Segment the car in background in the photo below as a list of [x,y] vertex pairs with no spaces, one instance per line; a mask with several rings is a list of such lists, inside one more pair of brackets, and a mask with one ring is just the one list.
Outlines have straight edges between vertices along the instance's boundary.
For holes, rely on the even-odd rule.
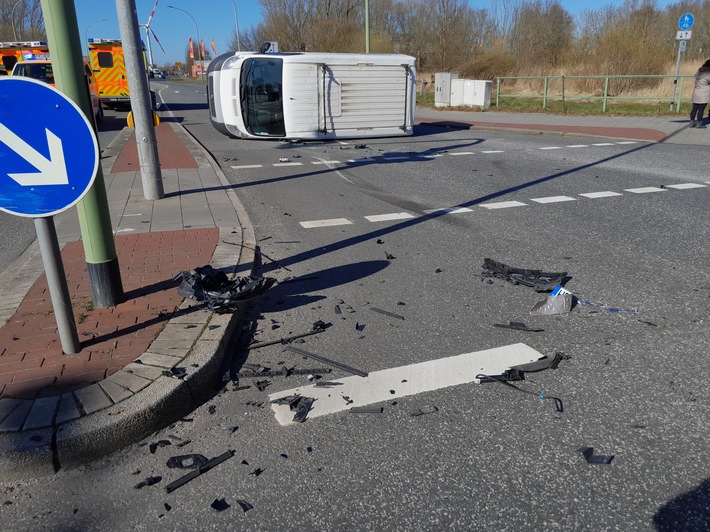
[[[55,86],[53,68],[50,60],[29,60],[25,61],[19,61],[14,65],[11,76],[22,76],[32,78],[49,84]],[[93,113],[97,124],[101,123],[104,115],[102,106],[99,99],[96,79],[93,72],[86,62],[84,68],[90,95]]]

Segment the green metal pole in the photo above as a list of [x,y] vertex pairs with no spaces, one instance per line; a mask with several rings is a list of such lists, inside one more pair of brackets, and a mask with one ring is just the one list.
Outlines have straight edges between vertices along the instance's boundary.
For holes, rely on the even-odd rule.
[[603,112],[606,113],[607,111],[608,89],[609,91],[609,79],[607,76],[605,79],[604,89],[603,104]]
[[681,108],[683,89],[684,81],[685,77],[680,77],[679,89],[678,96],[676,104],[676,113],[679,113]]
[[500,86],[500,78],[497,78],[497,82],[496,101],[496,107],[499,107]]
[[[77,207],[93,302],[96,307],[106,307],[115,306],[123,300],[123,290],[113,236],[103,173],[99,164],[94,183]],[[80,38],[74,2],[67,0],[41,0],[41,4],[55,80],[57,88],[75,102],[93,124],[94,121],[88,86],[85,76]]]

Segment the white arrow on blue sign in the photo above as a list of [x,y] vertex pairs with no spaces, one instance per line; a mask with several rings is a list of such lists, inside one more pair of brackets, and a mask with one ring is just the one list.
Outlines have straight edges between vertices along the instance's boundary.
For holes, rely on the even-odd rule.
[[678,25],[681,30],[690,30],[694,23],[694,17],[691,13],[686,13],[679,18]]
[[15,215],[31,217],[41,217],[52,216],[69,208],[78,202],[93,184],[99,162],[98,144],[92,125],[74,102],[52,86],[30,78],[8,77],[0,80],[0,209]]

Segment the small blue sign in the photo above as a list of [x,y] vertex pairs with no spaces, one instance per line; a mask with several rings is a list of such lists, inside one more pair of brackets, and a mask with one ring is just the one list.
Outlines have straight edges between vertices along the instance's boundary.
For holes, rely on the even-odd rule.
[[77,105],[54,87],[34,79],[15,76],[0,79],[0,209],[15,215],[30,217],[45,217],[54,215],[69,208],[78,202],[92,185],[98,168],[99,160],[98,144],[92,125]]
[[678,25],[680,29],[686,31],[691,29],[694,23],[694,17],[691,13],[686,13],[679,18]]

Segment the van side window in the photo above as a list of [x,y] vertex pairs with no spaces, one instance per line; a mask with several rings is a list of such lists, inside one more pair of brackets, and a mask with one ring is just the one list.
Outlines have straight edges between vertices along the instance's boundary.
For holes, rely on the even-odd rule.
[[112,52],[100,52],[96,55],[98,56],[98,61],[99,67],[104,68],[110,68],[114,66]]
[[7,55],[2,57],[2,62],[8,72],[11,72],[13,68],[18,61],[16,57]]

